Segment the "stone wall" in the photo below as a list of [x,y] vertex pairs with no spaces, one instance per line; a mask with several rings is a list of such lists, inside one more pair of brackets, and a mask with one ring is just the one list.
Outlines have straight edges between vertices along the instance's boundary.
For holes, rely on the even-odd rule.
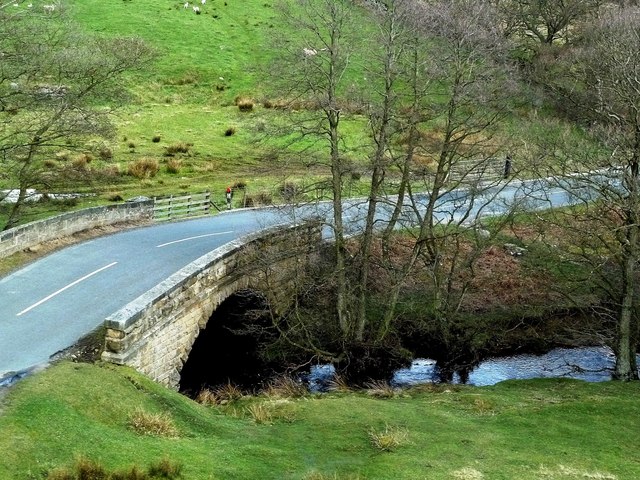
[[104,360],[133,367],[156,381],[172,388],[177,388],[180,380],[180,372],[200,331],[204,327],[214,311],[224,300],[239,290],[250,288],[264,293],[270,304],[276,311],[286,308],[298,270],[304,267],[311,253],[317,250],[321,240],[321,226],[317,223],[300,224],[274,227],[242,237],[199,258],[105,320],[106,331]]
[[14,253],[45,242],[68,236],[81,231],[97,227],[126,222],[151,220],[153,213],[153,201],[149,200],[96,207],[65,213],[54,217],[25,224],[0,233],[0,259]]

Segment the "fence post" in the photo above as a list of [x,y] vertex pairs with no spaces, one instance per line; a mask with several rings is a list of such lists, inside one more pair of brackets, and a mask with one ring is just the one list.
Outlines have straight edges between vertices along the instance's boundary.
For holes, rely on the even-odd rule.
[[209,215],[210,213],[210,193],[207,189],[205,192],[204,199],[204,209],[205,215]]
[[153,219],[155,220],[157,216],[156,214],[156,210],[158,197],[155,197],[154,195],[153,199],[154,203],[153,214]]

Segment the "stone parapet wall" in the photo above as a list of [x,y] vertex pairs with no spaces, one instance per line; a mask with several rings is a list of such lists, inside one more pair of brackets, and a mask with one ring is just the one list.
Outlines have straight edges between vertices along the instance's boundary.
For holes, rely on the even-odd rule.
[[153,200],[130,202],[105,206],[94,207],[66,213],[49,218],[25,224],[0,233],[0,259],[12,254],[43,243],[49,241],[65,237],[88,229],[120,223],[151,220],[153,215]]
[[263,292],[274,309],[286,308],[287,293],[299,270],[308,260],[309,253],[317,250],[321,240],[321,226],[316,222],[274,227],[242,237],[199,258],[107,318],[105,322],[106,330],[104,360],[130,366],[171,388],[178,388],[182,368],[200,331],[204,327],[214,311],[223,301],[237,291],[249,288]]

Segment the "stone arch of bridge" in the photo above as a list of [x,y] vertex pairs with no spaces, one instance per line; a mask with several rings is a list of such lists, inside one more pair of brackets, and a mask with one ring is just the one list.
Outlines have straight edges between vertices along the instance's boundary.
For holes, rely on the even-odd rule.
[[296,280],[311,256],[321,245],[321,226],[317,221],[288,226],[281,226],[248,235],[213,251],[190,264],[106,319],[105,350],[102,356],[103,360],[132,367],[170,388],[179,388],[182,369],[201,330],[206,327],[212,314],[231,296],[240,291],[250,290],[263,292],[276,313],[287,309],[293,293]]
[[229,383],[245,388],[251,388],[266,378],[275,366],[264,360],[259,353],[260,345],[275,339],[276,333],[272,321],[272,314],[267,296],[259,290],[250,288],[238,290],[225,299],[211,314],[205,326],[199,330],[180,373],[179,391],[194,397],[204,388],[214,388],[220,385]]

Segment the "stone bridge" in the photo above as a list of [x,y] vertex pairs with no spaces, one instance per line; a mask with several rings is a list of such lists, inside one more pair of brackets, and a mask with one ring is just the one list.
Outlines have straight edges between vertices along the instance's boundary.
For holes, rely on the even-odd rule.
[[276,312],[285,311],[293,297],[294,285],[299,273],[304,269],[312,253],[318,251],[321,241],[321,225],[315,221],[301,224],[274,227],[242,237],[205,255],[182,269],[106,319],[105,349],[102,355],[103,360],[133,367],[158,382],[172,388],[179,387],[181,370],[201,329],[205,328],[210,316],[222,302],[237,291],[248,289],[260,292]]

